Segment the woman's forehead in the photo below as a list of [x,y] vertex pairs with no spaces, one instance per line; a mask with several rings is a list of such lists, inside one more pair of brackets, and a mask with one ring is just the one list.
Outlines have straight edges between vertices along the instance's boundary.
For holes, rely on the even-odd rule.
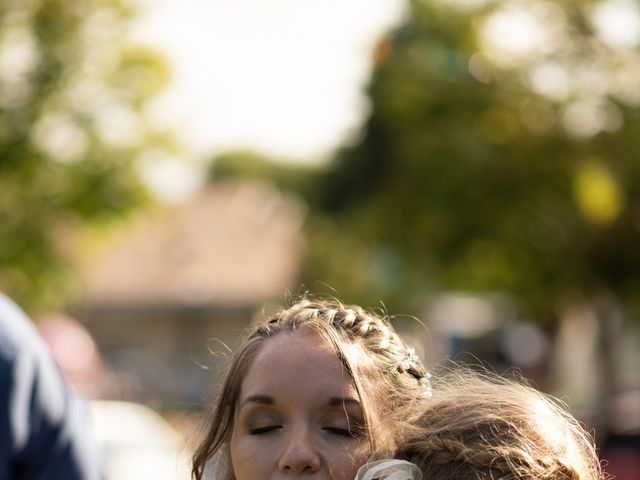
[[320,324],[318,325],[305,325],[295,330],[283,331],[265,340],[259,349],[256,357],[265,351],[270,352],[281,350],[286,351],[296,347],[300,347],[311,352],[320,352],[325,353],[329,356],[334,356],[338,359],[345,359],[351,368],[356,369],[366,363],[369,357],[365,354],[365,349],[361,343],[346,339],[330,327]]
[[[324,396],[346,397],[351,396],[358,397],[350,375],[332,345],[316,332],[310,329],[301,329],[294,331],[281,333],[265,341],[248,367],[241,385],[241,397],[258,394],[271,394],[279,392],[286,394],[297,395],[298,391],[315,392]],[[350,351],[344,354],[351,355],[355,354]]]

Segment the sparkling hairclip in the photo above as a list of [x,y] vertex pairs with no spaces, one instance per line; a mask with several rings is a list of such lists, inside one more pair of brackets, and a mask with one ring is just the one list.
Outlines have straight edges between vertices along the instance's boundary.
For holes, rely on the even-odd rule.
[[414,464],[405,460],[389,459],[385,459],[364,464],[358,471],[355,480],[422,480],[423,475],[420,469]]
[[407,372],[416,378],[419,382],[423,389],[423,392],[426,397],[431,397],[432,391],[430,382],[431,374],[427,372],[422,372],[414,368],[421,363],[418,355],[417,355],[412,347],[408,347],[406,352],[407,356],[399,364],[398,370],[402,372]]
[[414,349],[410,346],[407,350],[407,356],[401,362],[401,366],[404,371],[409,370],[413,365],[418,364],[420,360]]

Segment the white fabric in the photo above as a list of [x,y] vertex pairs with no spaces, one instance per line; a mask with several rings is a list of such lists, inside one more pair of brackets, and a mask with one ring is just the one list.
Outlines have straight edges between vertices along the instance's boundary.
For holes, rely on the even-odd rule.
[[414,464],[404,460],[386,459],[364,464],[358,471],[355,480],[422,480],[423,475],[420,469]]

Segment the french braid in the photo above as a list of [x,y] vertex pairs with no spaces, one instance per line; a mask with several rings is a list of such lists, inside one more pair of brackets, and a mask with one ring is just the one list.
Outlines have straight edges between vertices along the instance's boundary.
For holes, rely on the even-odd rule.
[[602,480],[603,476],[591,438],[571,415],[554,402],[528,386],[489,375],[459,369],[436,377],[433,398],[425,405],[419,418],[399,445],[398,456],[417,464],[425,478],[432,480],[479,479],[512,480]]
[[433,436],[414,446],[415,450],[407,452],[407,456],[420,465],[430,465],[427,469],[430,478],[438,480],[443,479],[473,478],[475,475],[479,478],[532,480],[577,480],[581,478],[576,469],[555,458],[535,458],[516,447],[493,447],[481,442],[477,444],[466,444],[458,440]]
[[[347,340],[358,343],[365,347],[368,352],[378,357],[384,364],[402,374],[406,374],[418,381],[424,391],[428,394],[430,387],[429,380],[430,376],[412,348],[407,346],[400,338],[394,330],[386,316],[380,316],[370,313],[356,305],[346,306],[336,301],[318,301],[304,300],[290,308],[279,312],[269,319],[267,323],[258,327],[252,337],[269,336],[283,330],[295,330],[313,321],[320,321],[329,325],[338,332],[346,336]],[[411,395],[415,395],[415,389],[411,389]]]

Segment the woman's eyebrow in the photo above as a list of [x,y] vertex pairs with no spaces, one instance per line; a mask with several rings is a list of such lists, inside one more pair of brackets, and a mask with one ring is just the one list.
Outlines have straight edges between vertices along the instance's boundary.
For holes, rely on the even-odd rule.
[[337,407],[342,406],[346,404],[350,405],[354,405],[360,407],[360,402],[358,399],[350,397],[332,397],[331,399],[330,397],[328,404],[333,407]]
[[269,396],[265,395],[257,394],[256,394],[248,396],[246,399],[245,398],[241,405],[243,405],[247,403],[256,403],[264,405],[272,405],[275,403],[273,398]]

